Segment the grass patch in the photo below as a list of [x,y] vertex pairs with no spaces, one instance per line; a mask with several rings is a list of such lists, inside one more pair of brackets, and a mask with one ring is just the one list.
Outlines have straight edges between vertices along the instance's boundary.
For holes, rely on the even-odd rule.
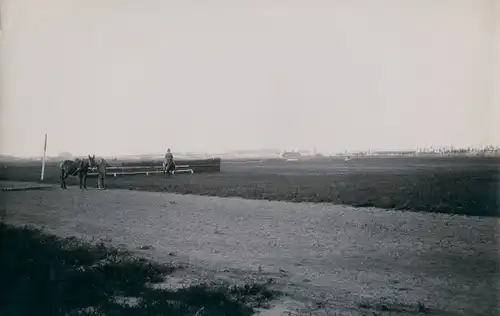
[[258,284],[246,285],[242,287],[229,286],[222,284],[202,284],[178,290],[155,289],[147,285],[164,281],[177,267],[154,263],[144,259],[135,257],[127,252],[110,247],[102,243],[95,245],[83,242],[75,238],[61,239],[44,233],[40,230],[27,227],[16,227],[0,223],[0,315],[45,315],[49,316],[68,315],[198,315],[252,315],[255,307],[265,307],[267,303],[275,297],[276,293]]

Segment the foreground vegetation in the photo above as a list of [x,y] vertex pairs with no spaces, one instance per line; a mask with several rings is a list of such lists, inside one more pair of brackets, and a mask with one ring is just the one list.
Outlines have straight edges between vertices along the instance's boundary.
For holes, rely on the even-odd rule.
[[158,289],[148,285],[163,282],[177,267],[157,264],[143,259],[133,257],[130,253],[112,248],[102,243],[93,245],[80,241],[75,238],[61,239],[43,233],[39,230],[27,227],[21,228],[0,223],[0,315],[10,316],[33,315],[47,316],[68,315],[203,315],[252,315],[255,307],[263,307],[274,297],[275,292],[267,289],[264,285],[250,284],[241,287],[229,286],[222,284],[203,284],[178,290]]
[[[466,158],[396,158],[362,159],[345,164],[343,160],[327,161],[319,163],[309,162],[291,163],[287,164],[282,162],[226,164],[222,164],[222,172],[190,175],[177,175],[167,180],[160,175],[148,176],[126,176],[108,179],[108,187],[126,189],[191,194],[298,202],[320,202],[349,205],[357,207],[375,207],[387,209],[422,211],[481,216],[500,216],[500,210],[497,199],[500,192],[500,158]],[[40,165],[10,165],[5,168],[0,168],[0,180],[39,181]],[[45,179],[46,183],[59,183],[59,168],[55,165],[47,167]],[[89,178],[89,187],[95,187],[96,178]],[[75,176],[67,183],[77,185],[77,180]]]

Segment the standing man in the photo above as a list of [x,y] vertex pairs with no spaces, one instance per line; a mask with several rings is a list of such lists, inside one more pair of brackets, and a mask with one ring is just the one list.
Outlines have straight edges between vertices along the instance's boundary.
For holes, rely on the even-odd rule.
[[100,190],[104,190],[105,188],[105,184],[106,168],[107,164],[104,159],[105,158],[101,158],[99,163],[98,166],[98,189]]

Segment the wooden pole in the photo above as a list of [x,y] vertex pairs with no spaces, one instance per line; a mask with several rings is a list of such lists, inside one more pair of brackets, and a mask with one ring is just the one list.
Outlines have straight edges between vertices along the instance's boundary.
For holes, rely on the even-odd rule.
[[44,153],[42,162],[41,177],[41,181],[45,180],[44,179],[44,174],[46,159],[47,140],[47,133],[45,133],[44,149]]

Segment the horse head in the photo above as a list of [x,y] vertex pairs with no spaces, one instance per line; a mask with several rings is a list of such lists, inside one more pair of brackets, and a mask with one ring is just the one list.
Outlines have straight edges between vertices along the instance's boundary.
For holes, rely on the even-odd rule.
[[92,156],[88,155],[89,161],[88,159],[89,163],[89,167],[95,167],[97,165],[95,161],[95,154]]

